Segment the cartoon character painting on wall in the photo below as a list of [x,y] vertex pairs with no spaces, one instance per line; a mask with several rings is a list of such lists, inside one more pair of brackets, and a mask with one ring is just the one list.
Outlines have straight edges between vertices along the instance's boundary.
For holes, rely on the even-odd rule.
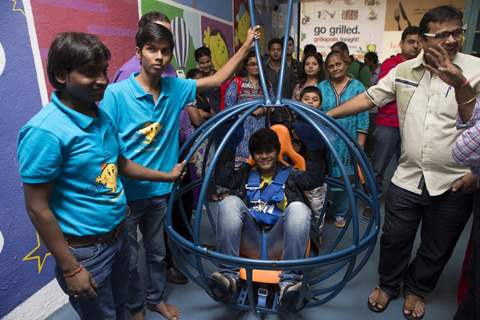
[[[246,40],[249,28],[250,28],[250,15],[244,3],[240,3],[239,10],[236,16],[235,15],[236,26],[234,38],[234,47],[237,48],[241,46]],[[259,42],[262,53],[265,46],[265,28],[262,24],[260,20],[256,22],[261,26],[260,31],[260,37]]]
[[227,44],[224,35],[218,30],[213,30],[212,32],[210,27],[206,27],[208,28],[204,31],[204,35],[203,39],[204,45],[210,49],[212,58],[212,62],[216,70],[220,69],[229,59],[229,53]]
[[246,40],[248,32],[248,30],[250,26],[250,17],[249,13],[246,8],[244,3],[241,3],[239,9],[238,13],[235,18],[235,19],[237,23],[237,27],[235,30],[235,34],[234,43],[235,47],[241,46]]

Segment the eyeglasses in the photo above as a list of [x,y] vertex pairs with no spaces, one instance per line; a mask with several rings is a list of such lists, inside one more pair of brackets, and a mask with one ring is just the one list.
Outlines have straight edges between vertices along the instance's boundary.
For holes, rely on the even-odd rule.
[[447,31],[439,33],[424,33],[425,36],[439,40],[445,40],[450,38],[451,35],[454,39],[458,39],[464,35],[465,29],[461,28],[450,32],[451,31]]

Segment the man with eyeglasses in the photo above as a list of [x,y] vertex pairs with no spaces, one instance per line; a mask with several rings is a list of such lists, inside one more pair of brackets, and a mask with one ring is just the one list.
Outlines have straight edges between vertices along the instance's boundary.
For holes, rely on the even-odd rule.
[[[462,13],[450,4],[432,9],[423,16],[419,25],[423,50],[417,57],[399,64],[374,86],[328,113],[332,116],[338,118],[364,111],[376,106],[381,107],[393,100],[397,102],[401,139],[401,152],[400,161],[385,197],[385,220],[380,244],[379,283],[368,298],[368,307],[375,312],[383,312],[391,300],[399,295],[402,281],[404,298],[403,314],[406,319],[422,319],[425,313],[425,298],[434,288],[472,211],[472,194],[477,180],[466,166],[454,162],[451,151],[452,146],[471,118],[476,98],[480,93],[480,59],[459,52],[463,38]],[[420,222],[422,226],[420,247],[411,261],[413,244]]]

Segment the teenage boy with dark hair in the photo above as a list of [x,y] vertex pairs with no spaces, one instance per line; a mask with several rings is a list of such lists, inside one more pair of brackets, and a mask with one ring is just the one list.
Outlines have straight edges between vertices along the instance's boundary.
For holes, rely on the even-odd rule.
[[[268,43],[268,52],[269,58],[265,68],[265,75],[268,81],[271,83],[273,91],[276,97],[277,91],[279,78],[281,66],[282,54],[283,42],[277,38],[272,38]],[[282,88],[282,98],[291,98],[293,89],[296,83],[296,75],[293,71],[286,67],[285,71]]]
[[56,277],[61,287],[69,297],[72,305],[82,319],[127,319],[128,282],[124,275],[128,273],[129,253],[127,232],[124,227],[127,209],[123,185],[117,174],[134,179],[147,179],[153,181],[174,181],[183,169],[184,163],[172,167],[169,173],[160,172],[142,167],[125,157],[125,149],[115,125],[103,110],[94,103],[102,99],[108,81],[107,70],[110,53],[106,46],[93,35],[71,32],[58,34],[49,49],[47,71],[50,82],[55,89],[51,97],[52,101],[42,109],[20,130],[18,144],[19,171],[24,185],[26,206],[32,222],[43,241],[56,260]]
[[[179,147],[178,142],[179,116],[183,107],[194,100],[196,91],[217,87],[229,77],[248,52],[255,38],[259,38],[258,28],[249,30],[247,40],[232,58],[219,70],[214,75],[196,80],[167,77],[162,78],[162,73],[171,61],[174,44],[172,33],[164,26],[154,23],[149,23],[140,28],[136,35],[136,51],[142,67],[140,73],[134,73],[127,80],[108,86],[102,106],[117,124],[126,148],[126,153],[132,160],[145,166],[162,170],[168,170],[177,162]],[[131,242],[132,256],[130,278],[131,279],[129,308],[134,317],[142,320],[145,299],[149,308],[160,313],[167,319],[176,319],[179,315],[178,309],[174,306],[164,303],[165,275],[165,245],[163,237],[163,223],[166,211],[167,199],[172,187],[171,183],[139,183],[126,179],[124,181],[126,195],[131,212],[127,220]],[[139,280],[137,261],[138,244],[136,240],[137,226],[140,226],[146,251],[149,286],[145,298],[141,293],[141,284]]]
[[[277,160],[280,149],[280,143],[277,135],[272,129],[262,128],[254,133],[249,139],[249,150],[255,164],[252,166],[245,162],[236,172],[234,168],[234,151],[237,143],[231,143],[223,153],[218,162],[215,179],[217,184],[237,191],[237,195],[229,195],[220,202],[216,234],[217,251],[228,255],[239,256],[241,246],[247,252],[249,257],[260,258],[258,250],[260,246],[261,227],[269,230],[267,236],[268,258],[272,260],[284,260],[301,259],[305,257],[310,228],[311,212],[306,203],[304,192],[318,187],[323,184],[325,168],[323,151],[318,150],[315,142],[307,141],[307,171],[302,171],[284,165]],[[232,301],[235,297],[239,279],[239,269],[221,265],[221,271],[211,274],[210,284],[217,299],[224,301]],[[301,286],[302,275],[296,272],[286,271],[280,274],[280,303],[287,308],[296,304]],[[267,194],[274,195],[266,199]]]
[[[202,72],[204,77],[212,76],[217,71],[213,67],[210,48],[203,46],[196,49],[194,53],[195,59],[198,65],[198,67]],[[215,88],[211,88],[207,90],[204,90],[203,94],[208,97],[210,101],[210,105],[215,114],[220,111],[220,89],[216,87]]]
[[[295,49],[294,40],[292,36],[289,36],[287,44],[287,57],[286,55],[287,60],[287,64],[288,68],[294,72],[297,76],[298,77],[304,72],[303,69],[303,65],[300,61],[293,58],[293,54]],[[284,42],[283,36],[281,39],[282,43]]]
[[[118,69],[111,82],[111,83],[115,83],[129,78],[132,73],[139,72],[141,71],[140,61],[136,53],[131,59],[126,62]],[[138,24],[138,28],[142,28],[145,24],[150,23],[157,23],[162,25],[171,31],[171,24],[169,18],[164,14],[160,12],[156,11],[151,11],[141,16]],[[176,72],[173,66],[170,63],[162,74],[163,78],[168,76],[173,77],[177,76]]]
[[[373,150],[373,158],[372,162],[376,177],[379,192],[383,193],[383,176],[386,168],[394,156],[397,164],[400,156],[400,136],[399,121],[396,101],[394,100],[379,109],[375,121],[375,130],[373,136],[374,145]],[[400,44],[400,53],[385,60],[381,65],[378,80],[383,78],[394,68],[399,64],[405,61],[416,58],[421,50],[420,32],[418,26],[409,26],[402,33]]]
[[[380,244],[379,283],[373,290],[368,299],[368,306],[372,311],[383,312],[391,300],[399,296],[402,281],[404,298],[403,315],[408,319],[422,319],[425,313],[425,297],[433,291],[442,272],[472,211],[472,191],[475,187],[477,180],[468,167],[457,164],[453,159],[451,149],[457,137],[463,130],[456,130],[457,117],[461,118],[462,122],[468,122],[471,118],[476,96],[480,94],[480,59],[460,52],[463,36],[462,12],[450,5],[430,9],[422,18],[419,25],[423,50],[417,57],[399,64],[375,85],[353,98],[328,112],[332,117],[342,117],[364,111],[376,106],[380,107],[396,99],[401,137],[401,152],[400,161],[385,197],[385,220]],[[412,258],[412,248],[421,221],[421,246]]]
[[214,70],[211,58],[211,52],[209,48],[204,46],[197,48],[194,53],[195,61],[197,62],[198,66],[198,67],[202,72],[204,77],[213,75],[216,71]]
[[371,75],[370,69],[363,63],[357,60],[351,55],[350,56],[348,45],[344,42],[340,41],[335,43],[335,44],[331,46],[331,50],[340,52],[344,54],[350,58],[350,64],[348,68],[347,73],[355,79],[359,80],[366,88],[370,87],[370,83]]

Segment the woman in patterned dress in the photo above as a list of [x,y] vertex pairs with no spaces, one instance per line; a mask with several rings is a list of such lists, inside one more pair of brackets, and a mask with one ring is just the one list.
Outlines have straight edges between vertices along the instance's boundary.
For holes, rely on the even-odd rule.
[[[332,51],[327,56],[325,64],[329,79],[323,81],[318,85],[322,94],[322,110],[326,112],[336,107],[364,91],[366,91],[362,83],[357,80],[353,79],[346,73],[349,65],[349,57],[340,52]],[[358,140],[359,143],[363,148],[368,130],[369,120],[368,112],[364,112],[336,120],[348,133],[351,137]],[[333,204],[331,211],[335,216],[337,227],[344,227],[346,222],[345,217],[349,209],[347,192],[339,188],[331,188]],[[354,176],[355,169],[346,144],[342,141],[339,138],[333,147],[337,153],[349,176]],[[329,166],[329,175],[337,178],[341,177],[339,166],[334,159],[330,157]]]

